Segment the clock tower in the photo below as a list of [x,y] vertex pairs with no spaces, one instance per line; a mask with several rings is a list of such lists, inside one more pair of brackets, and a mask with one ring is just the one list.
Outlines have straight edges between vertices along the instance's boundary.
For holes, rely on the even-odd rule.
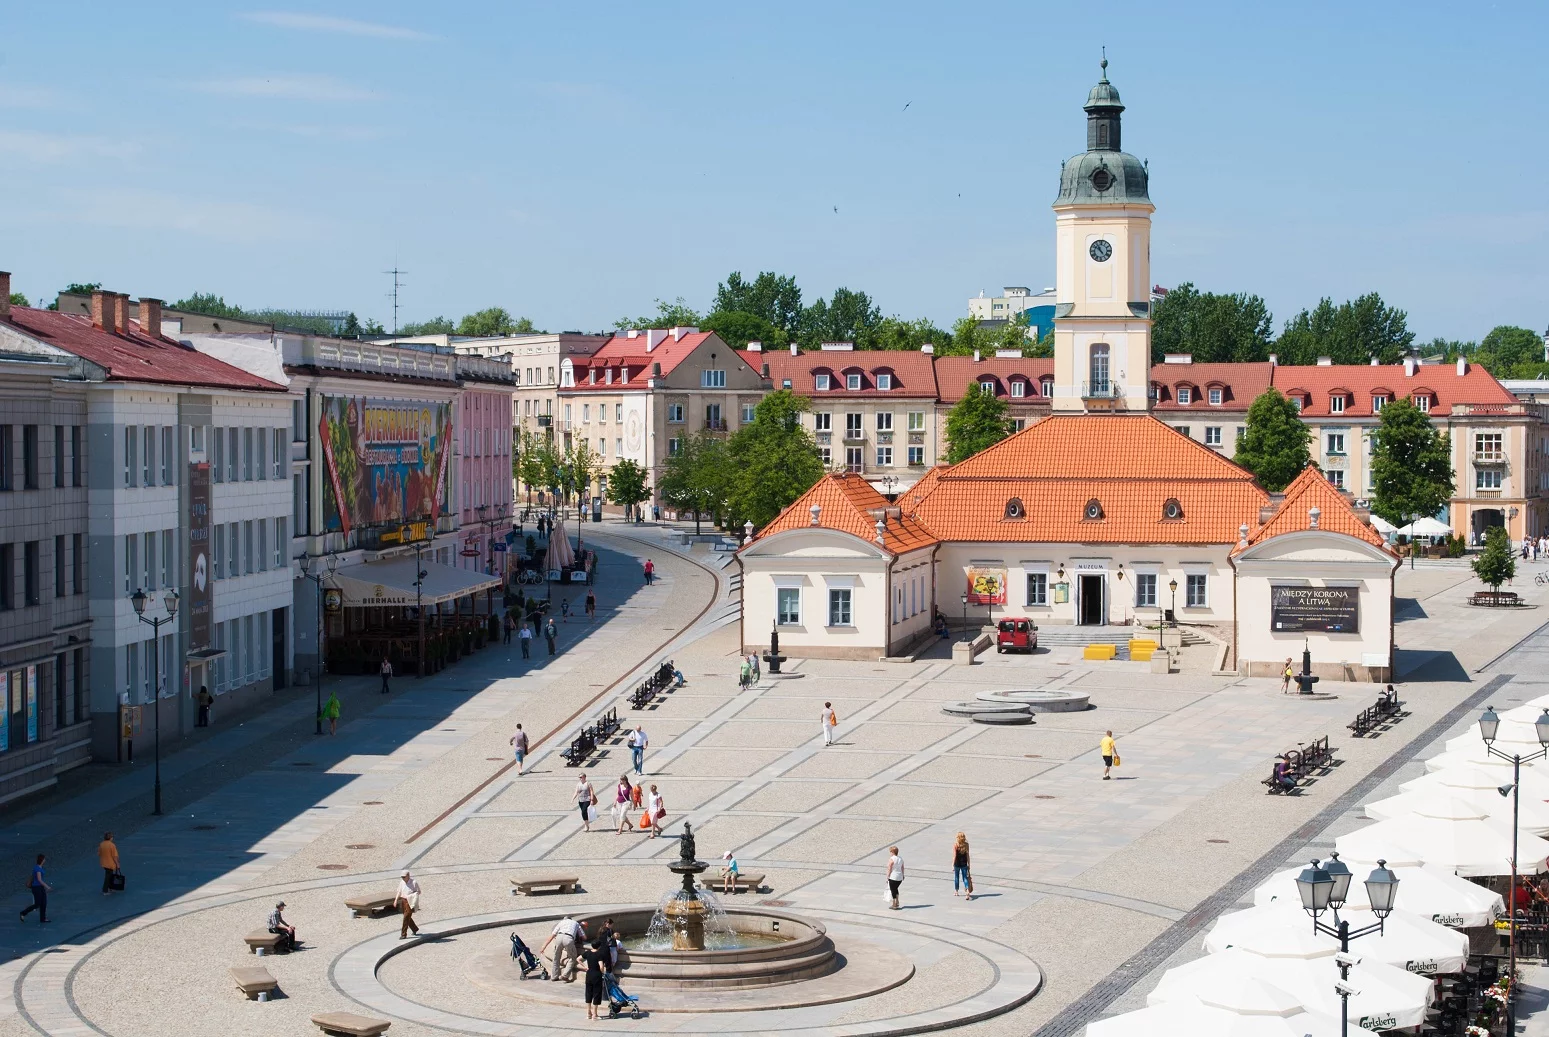
[[1148,172],[1144,162],[1121,150],[1121,114],[1124,108],[1116,88],[1108,81],[1104,57],[1101,80],[1092,88],[1084,108],[1087,114],[1087,150],[1063,163],[1059,195],[1055,201],[1057,254],[1054,347],[1055,359],[1053,413],[1113,412],[1146,413],[1149,408],[1149,370],[1151,365],[1149,252],[1152,206],[1148,193]]

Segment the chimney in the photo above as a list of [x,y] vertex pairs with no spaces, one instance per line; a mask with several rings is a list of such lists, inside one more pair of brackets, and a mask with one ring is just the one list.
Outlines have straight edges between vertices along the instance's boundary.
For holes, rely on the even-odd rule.
[[1273,353],[1268,355],[1268,363],[1273,367],[1278,365],[1278,355]]
[[981,355],[980,350],[976,349],[973,352],[973,360],[977,365],[981,360]]
[[112,293],[112,329],[116,334],[123,335],[127,333],[127,324],[128,296],[124,293]]
[[676,326],[671,329],[671,335],[674,341],[680,341],[685,335],[698,333],[698,328],[691,326]]
[[652,362],[652,378],[660,378],[662,374],[661,370],[661,366],[659,362]]
[[1417,367],[1414,356],[1405,356],[1404,361],[1405,377],[1414,377]]
[[158,299],[142,297],[139,302],[139,323],[144,334],[150,337],[158,339],[162,337],[162,312],[163,302]]
[[1192,364],[1192,353],[1177,353],[1175,354],[1164,354],[1164,364],[1181,364],[1188,365]]
[[793,342],[789,345],[790,355],[795,356],[799,355],[799,347],[797,343]]
[[811,517],[810,526],[820,526],[820,519],[821,505],[814,504],[810,508],[810,513]]
[[0,271],[0,318],[9,318],[10,314],[11,274],[6,271]]
[[1370,360],[1370,366],[1379,366],[1379,361],[1376,356],[1372,356]]
[[1468,365],[1465,357],[1459,356],[1456,363],[1456,372],[1459,377],[1466,376],[1468,369]]
[[627,332],[627,338],[631,340],[638,338],[640,334],[639,329],[630,328]]
[[748,351],[755,352],[762,352],[762,343],[758,340],[752,340],[747,343],[746,348]]
[[1318,366],[1332,366],[1332,359],[1328,356],[1318,356],[1316,362]]
[[658,329],[647,329],[645,330],[647,352],[653,351],[658,345],[665,341],[669,334],[668,330]]
[[111,327],[112,320],[111,309],[111,293],[98,288],[91,291],[90,311],[92,324],[95,328],[107,330]]
[[995,352],[996,359],[1020,358],[1023,352],[1019,349],[998,349]]
[[[929,355],[934,355],[934,345],[931,343],[925,343],[920,347],[920,351],[924,354]],[[1549,352],[1549,346],[1546,346],[1546,352]]]

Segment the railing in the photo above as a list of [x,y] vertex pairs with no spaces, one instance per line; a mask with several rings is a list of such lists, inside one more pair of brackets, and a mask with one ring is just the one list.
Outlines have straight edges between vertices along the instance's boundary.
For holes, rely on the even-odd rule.
[[540,428],[551,428],[553,424],[553,415],[545,414],[540,415],[535,415],[536,423]]
[[725,432],[728,428],[726,421],[724,419],[718,420],[710,419],[706,419],[703,426],[706,431],[719,432]]
[[1476,450],[1473,454],[1473,460],[1475,464],[1505,464],[1507,459],[1505,451],[1488,450]]
[[1118,399],[1124,396],[1122,387],[1116,382],[1109,380],[1096,382],[1082,382],[1082,399]]
[[864,442],[865,437],[864,430],[860,429],[846,429],[844,435],[844,441],[847,443],[853,443]]
[[847,463],[845,467],[846,471],[852,474],[860,474],[863,470],[864,466],[860,463]]

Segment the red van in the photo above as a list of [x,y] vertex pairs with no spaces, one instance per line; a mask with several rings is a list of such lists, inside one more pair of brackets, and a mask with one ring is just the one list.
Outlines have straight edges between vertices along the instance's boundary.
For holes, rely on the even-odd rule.
[[998,622],[997,652],[1003,653],[1009,650],[1032,652],[1037,648],[1037,627],[1032,621],[1025,619],[1004,619]]

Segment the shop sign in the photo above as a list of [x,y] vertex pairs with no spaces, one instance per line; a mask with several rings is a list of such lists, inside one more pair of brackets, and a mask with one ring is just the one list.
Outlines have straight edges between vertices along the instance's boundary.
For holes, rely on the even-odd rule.
[[1321,632],[1354,634],[1359,632],[1359,587],[1324,587],[1271,585],[1271,627],[1275,632]]
[[337,588],[325,588],[323,598],[325,611],[329,613],[336,613],[341,611],[343,607],[343,591]]

